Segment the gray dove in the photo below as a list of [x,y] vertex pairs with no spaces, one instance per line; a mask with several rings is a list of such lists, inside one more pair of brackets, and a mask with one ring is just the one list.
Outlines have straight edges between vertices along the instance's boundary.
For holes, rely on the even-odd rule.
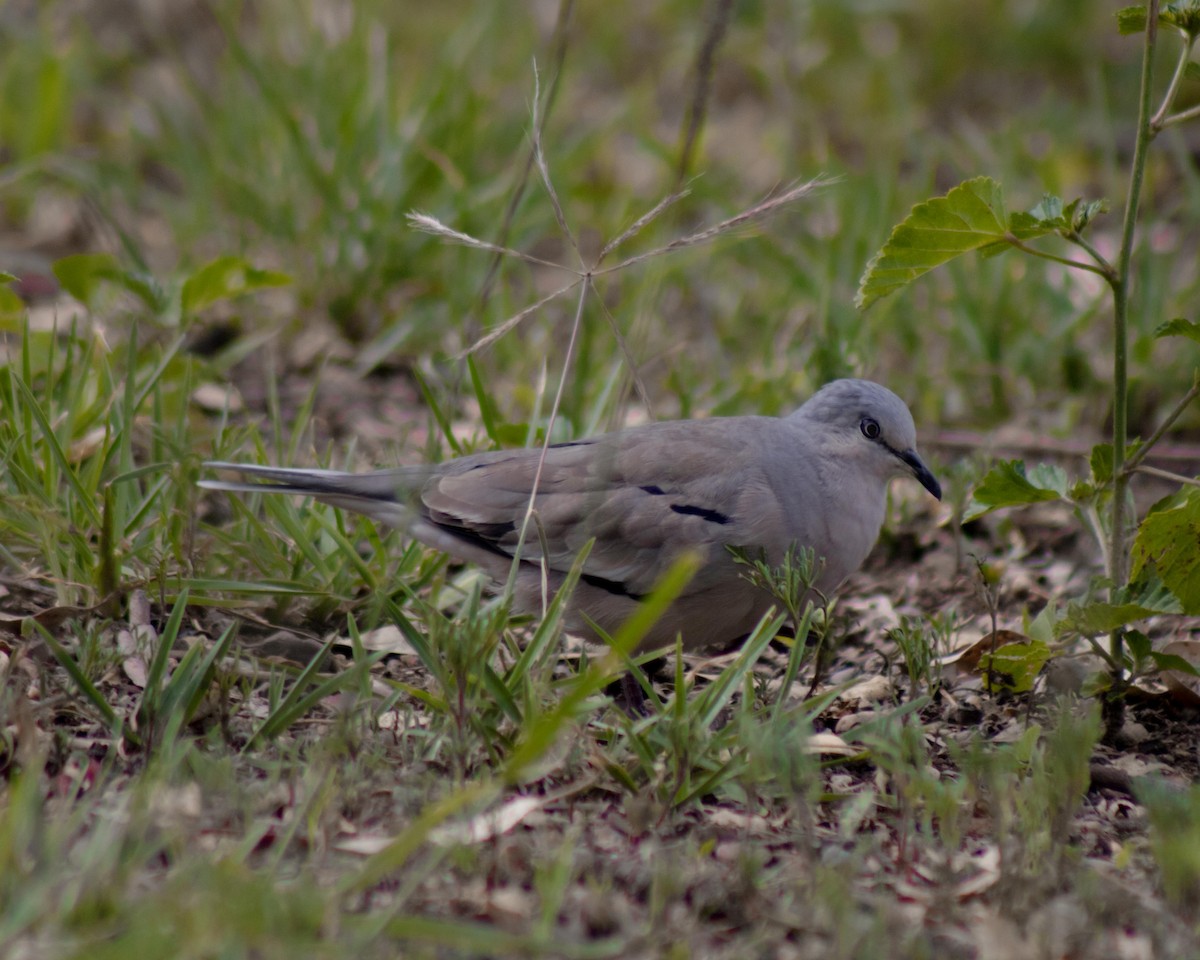
[[[590,634],[592,623],[612,635],[677,558],[690,551],[700,557],[698,572],[639,647],[646,650],[672,643],[679,634],[689,650],[727,644],[749,633],[774,601],[764,590],[746,581],[728,548],[737,546],[778,566],[792,545],[811,547],[824,564],[815,586],[827,595],[864,562],[881,529],[889,480],[912,475],[938,500],[941,486],[917,454],[914,422],[904,402],[887,388],[865,380],[845,379],[828,383],[788,417],[749,416],[658,422],[549,446],[532,501],[536,516],[521,546],[515,593],[518,609],[538,610],[544,569],[551,591],[559,587],[583,546],[594,540],[572,599],[568,627]],[[400,528],[430,547],[479,565],[501,582],[509,576],[542,454],[540,448],[483,452],[436,464],[357,473],[210,462],[207,468],[238,473],[250,481],[200,481],[208,489],[305,495]]]

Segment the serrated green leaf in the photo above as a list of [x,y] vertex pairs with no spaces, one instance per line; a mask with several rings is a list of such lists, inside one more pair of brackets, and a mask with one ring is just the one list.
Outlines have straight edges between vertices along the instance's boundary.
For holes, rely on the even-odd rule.
[[887,242],[868,264],[861,279],[855,302],[860,309],[865,309],[877,300],[906,285],[934,268],[964,253],[981,250],[1005,242],[1009,233],[1009,222],[1005,209],[1001,184],[988,177],[979,177],[959,184],[942,197],[930,199],[914,206],[907,217],[894,228]]
[[1135,579],[1117,592],[1115,602],[1136,604],[1161,614],[1177,614],[1182,611],[1178,599],[1157,575],[1146,575]]
[[1019,460],[999,462],[984,476],[974,490],[972,498],[964,516],[964,522],[974,519],[996,509],[1062,499],[1067,496],[1067,477],[1065,471],[1054,465],[1039,464],[1027,473],[1024,462]]
[[1109,205],[1106,199],[1099,199],[1086,202],[1077,199],[1072,205],[1070,214],[1072,227],[1075,232],[1082,232],[1096,216],[1108,211]]
[[1028,215],[1037,221],[1045,223],[1058,221],[1066,223],[1064,216],[1064,204],[1061,198],[1050,194],[1044,194],[1041,202],[1029,211]]
[[1116,15],[1119,32],[1123,35],[1127,35],[1139,33],[1145,30],[1147,15],[1146,8],[1142,6],[1129,6],[1117,11]]
[[1151,566],[1172,594],[1177,597],[1185,614],[1192,615],[1200,614],[1200,491],[1192,489],[1185,494],[1178,505],[1170,509],[1159,510],[1146,516],[1139,527],[1133,546],[1133,579],[1137,579]]
[[1178,28],[1190,37],[1194,37],[1200,34],[1200,4],[1193,0],[1184,0],[1184,2],[1173,2],[1164,4],[1160,11],[1159,19],[1160,23]]
[[52,270],[64,290],[86,306],[91,307],[98,289],[103,282],[110,282],[119,279],[121,272],[119,264],[113,255],[105,253],[85,253],[68,256],[55,261],[52,266]]
[[1101,443],[1093,447],[1090,456],[1090,464],[1093,483],[1104,484],[1110,481],[1113,475],[1114,455],[1114,449],[1112,443]]
[[[1164,3],[1160,9],[1158,21],[1161,25],[1177,28],[1192,38],[1200,34],[1200,5],[1192,0],[1186,2]],[[1143,32],[1146,27],[1147,11],[1145,6],[1130,6],[1116,12],[1119,32],[1126,35]]]
[[1052,491],[1062,498],[1067,497],[1068,478],[1064,469],[1055,465],[1042,463],[1036,465],[1028,471],[1028,480],[1036,487],[1046,490]]
[[1173,336],[1181,336],[1200,343],[1200,325],[1184,318],[1175,318],[1158,326],[1154,333],[1154,338],[1161,338]]
[[981,659],[981,669],[986,677],[988,671],[1003,678],[1002,687],[1015,693],[1021,693],[1031,689],[1039,673],[1051,655],[1050,646],[1039,641],[1031,641],[1026,643],[1017,643],[1007,644],[997,649],[994,654],[985,654]]
[[187,279],[182,287],[181,306],[185,313],[196,313],[217,302],[250,293],[265,288],[283,286],[291,283],[291,278],[285,274],[256,268],[243,258],[228,256],[216,259],[198,270]]
[[1103,489],[1089,480],[1080,479],[1072,483],[1068,490],[1068,499],[1076,504],[1091,503]]
[[1054,232],[1065,235],[1082,231],[1096,215],[1109,209],[1106,200],[1085,201],[1081,198],[1077,198],[1066,204],[1058,197],[1046,193],[1040,203],[1027,213],[1013,213],[1009,220],[1009,229],[1012,234],[1022,240],[1035,238]]
[[1085,604],[1073,603],[1069,605],[1067,615],[1055,626],[1059,636],[1067,634],[1078,634],[1082,636],[1096,636],[1108,633],[1162,612],[1136,603],[1114,604],[1098,601]]

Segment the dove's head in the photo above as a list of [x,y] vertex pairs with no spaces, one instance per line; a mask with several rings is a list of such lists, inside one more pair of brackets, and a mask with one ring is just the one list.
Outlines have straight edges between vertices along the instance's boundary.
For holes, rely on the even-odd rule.
[[857,469],[874,473],[883,481],[895,476],[913,476],[936,498],[941,499],[940,484],[917,454],[915,426],[910,412],[904,402],[894,393],[881,385],[866,380],[840,379],[825,385],[792,416],[810,423],[823,431],[828,442],[842,456],[852,461]]

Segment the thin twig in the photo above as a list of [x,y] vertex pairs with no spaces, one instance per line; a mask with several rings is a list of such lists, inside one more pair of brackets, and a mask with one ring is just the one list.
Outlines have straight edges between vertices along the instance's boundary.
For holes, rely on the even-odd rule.
[[1126,470],[1136,469],[1141,462],[1151,450],[1161,439],[1178,418],[1186,409],[1200,394],[1200,378],[1196,378],[1191,387],[1152,434],[1134,453],[1130,455],[1126,463]]
[[1100,275],[1111,282],[1112,278],[1111,268],[1106,270],[1094,264],[1062,257],[1040,250],[1025,243],[1013,235],[1009,234],[1004,238],[1010,245],[1028,254],[1064,265],[1069,267],[1083,270]]
[[1200,487],[1200,479],[1192,478],[1170,471],[1148,466],[1141,465],[1133,468],[1133,472],[1146,474],[1154,476],[1181,484]]
[[1196,40],[1184,33],[1184,43],[1171,80],[1158,110],[1150,121],[1151,135],[1157,134],[1166,124],[1167,115],[1173,104],[1179,88],[1184,78],[1194,44]]
[[1077,245],[1090,255],[1106,276],[1115,277],[1115,269],[1106,258],[1077,231],[1072,230],[1065,238]]
[[1162,120],[1161,126],[1164,128],[1195,119],[1200,117],[1200,104]]

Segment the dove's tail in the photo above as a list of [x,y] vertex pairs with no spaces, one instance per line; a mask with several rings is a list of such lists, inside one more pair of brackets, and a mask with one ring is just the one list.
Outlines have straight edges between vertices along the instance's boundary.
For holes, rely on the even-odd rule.
[[399,527],[408,525],[412,519],[411,499],[415,491],[428,476],[429,470],[423,467],[400,468],[364,473],[351,473],[332,470],[285,468],[224,462],[205,462],[205,469],[236,473],[244,479],[233,481],[204,479],[197,482],[200,487],[213,490],[253,493],[276,493],[311,496],[320,501],[337,507],[366,515],[380,522]]

